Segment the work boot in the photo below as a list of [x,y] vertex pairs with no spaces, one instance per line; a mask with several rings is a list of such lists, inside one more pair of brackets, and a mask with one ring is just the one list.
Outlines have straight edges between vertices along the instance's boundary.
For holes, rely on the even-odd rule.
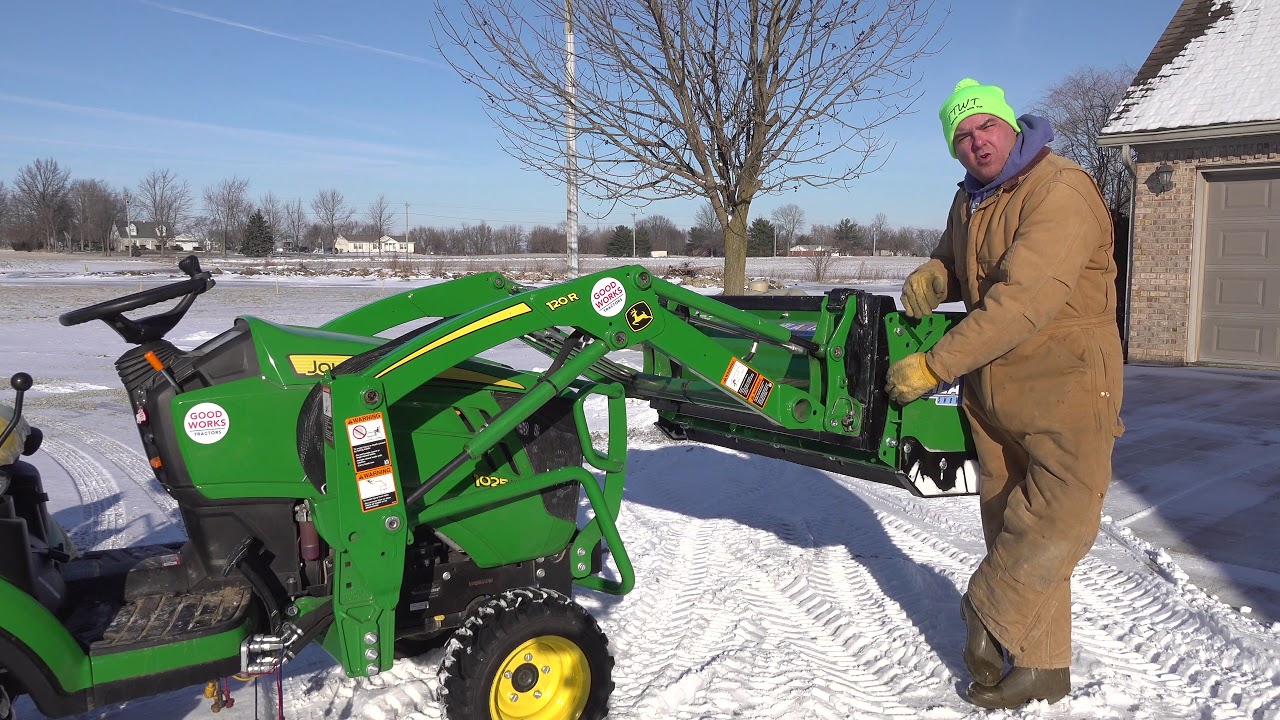
[[1052,703],[1056,702],[1066,696],[1070,690],[1070,668],[1043,669],[1015,667],[998,683],[991,687],[981,685],[974,683],[969,686],[967,696],[970,702],[980,707],[990,709],[1010,709],[1018,707],[1034,700],[1042,700]]
[[966,593],[962,598],[962,617],[967,627],[967,638],[964,654],[965,665],[978,685],[985,686],[994,686],[998,684],[1004,672],[1003,648],[985,627],[972,605]]

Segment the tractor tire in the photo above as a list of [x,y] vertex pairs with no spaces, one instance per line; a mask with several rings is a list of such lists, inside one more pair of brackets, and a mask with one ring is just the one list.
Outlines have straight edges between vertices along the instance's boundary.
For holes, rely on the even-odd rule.
[[6,687],[0,681],[0,720],[16,720],[16,711],[13,706],[12,701]]
[[454,634],[443,663],[441,677],[446,717],[452,720],[599,720],[607,714],[609,697],[614,687],[611,676],[614,663],[606,637],[590,614],[562,594],[550,590],[533,588],[510,590],[490,598],[475,611]]

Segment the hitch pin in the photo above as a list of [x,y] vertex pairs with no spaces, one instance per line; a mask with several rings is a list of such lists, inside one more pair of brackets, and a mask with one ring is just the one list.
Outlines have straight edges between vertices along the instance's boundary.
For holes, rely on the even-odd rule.
[[174,389],[176,393],[181,393],[182,391],[172,373],[164,364],[154,351],[147,351],[144,356],[150,365],[165,378]]

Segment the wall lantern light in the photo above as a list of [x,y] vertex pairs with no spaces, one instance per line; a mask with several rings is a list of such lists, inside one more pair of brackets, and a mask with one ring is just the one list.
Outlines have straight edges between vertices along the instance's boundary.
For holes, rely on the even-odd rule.
[[1158,166],[1155,172],[1152,189],[1157,195],[1172,190],[1174,186],[1173,179],[1173,167],[1166,163]]

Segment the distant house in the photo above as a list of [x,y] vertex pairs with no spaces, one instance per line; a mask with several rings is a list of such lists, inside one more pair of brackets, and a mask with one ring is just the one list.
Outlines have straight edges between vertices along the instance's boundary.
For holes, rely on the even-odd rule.
[[794,256],[808,257],[819,256],[834,256],[839,254],[835,250],[829,247],[821,245],[797,245],[790,248],[789,255]]
[[1228,2],[1183,1],[1098,138],[1099,145],[1121,149],[1121,157],[1136,157],[1133,220],[1128,256],[1131,269],[1126,327],[1129,359],[1150,363],[1230,365],[1280,370],[1280,91],[1280,0]]
[[397,236],[366,234],[341,234],[335,239],[334,246],[335,252],[342,253],[379,254],[413,254],[415,243],[406,240],[404,235]]
[[135,246],[145,249],[155,251],[161,248],[161,235],[165,227],[154,222],[131,221],[127,223],[119,222],[113,226],[111,238],[114,245],[123,249]]
[[186,233],[180,233],[170,241],[170,246],[175,246],[183,252],[204,251],[203,243],[198,238]]

